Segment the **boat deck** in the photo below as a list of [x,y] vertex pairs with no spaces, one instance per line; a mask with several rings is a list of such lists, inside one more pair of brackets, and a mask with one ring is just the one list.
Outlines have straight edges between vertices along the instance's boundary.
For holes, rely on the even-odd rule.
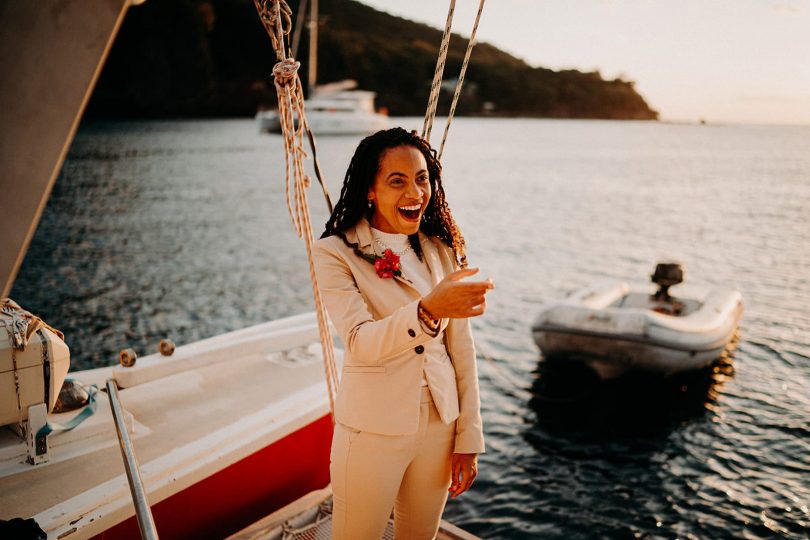
[[[285,525],[295,527],[301,530],[300,538],[324,538],[331,534],[331,517],[319,523],[317,532],[313,530],[315,512],[318,506],[330,499],[332,495],[331,485],[321,490],[314,491],[297,500],[233,535],[226,540],[273,540],[282,539],[281,535]],[[446,521],[442,520],[436,540],[480,540],[480,538]],[[393,520],[389,520],[389,524],[385,534],[383,540],[393,539]],[[311,521],[301,517],[307,513],[312,516]],[[299,538],[297,534],[291,538]]]
[[[272,350],[241,355],[238,347],[229,349],[218,342],[220,358],[214,362],[122,389],[120,394],[150,504],[154,505],[329,414],[321,356],[301,354],[293,362]],[[10,429],[0,429],[0,518],[33,517],[44,530],[55,537],[74,529],[82,534],[70,534],[70,538],[87,538],[133,516],[134,509],[106,393],[98,392],[96,414],[72,431],[50,436],[51,462],[34,466],[25,463],[25,446]],[[114,368],[104,368],[70,374],[77,380],[102,387]]]

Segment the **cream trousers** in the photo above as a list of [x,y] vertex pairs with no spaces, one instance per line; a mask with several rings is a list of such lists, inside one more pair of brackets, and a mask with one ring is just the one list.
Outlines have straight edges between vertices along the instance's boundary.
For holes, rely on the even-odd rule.
[[451,481],[451,459],[455,435],[455,422],[444,425],[432,401],[428,387],[423,387],[418,431],[412,435],[391,436],[359,431],[336,423],[332,444],[330,469],[333,494],[333,540],[381,540],[393,506],[396,540],[434,539],[437,534]]

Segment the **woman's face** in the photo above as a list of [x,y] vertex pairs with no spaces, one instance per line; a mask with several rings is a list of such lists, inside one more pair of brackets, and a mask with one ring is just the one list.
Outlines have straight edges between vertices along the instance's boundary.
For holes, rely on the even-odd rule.
[[386,150],[380,161],[380,165],[372,185],[368,192],[368,199],[374,203],[374,212],[371,219],[371,226],[384,232],[411,235],[418,231],[423,213],[431,197],[431,188],[426,160],[420,151],[412,146],[403,145]]

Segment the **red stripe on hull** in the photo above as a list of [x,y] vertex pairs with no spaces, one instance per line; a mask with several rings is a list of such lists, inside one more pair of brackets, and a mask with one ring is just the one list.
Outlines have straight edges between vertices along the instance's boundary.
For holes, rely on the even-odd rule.
[[[327,415],[221,471],[152,506],[152,510],[159,536],[162,540],[185,539],[220,539],[240,530],[311,491],[323,488],[329,483],[329,456],[332,433],[331,415]],[[95,536],[93,540],[137,540],[141,538],[136,519],[132,517]]]

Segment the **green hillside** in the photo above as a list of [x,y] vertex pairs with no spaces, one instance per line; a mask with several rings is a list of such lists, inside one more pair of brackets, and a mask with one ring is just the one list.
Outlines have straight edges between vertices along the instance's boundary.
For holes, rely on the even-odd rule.
[[[157,117],[252,116],[260,105],[271,105],[276,98],[269,78],[275,57],[251,0],[152,0],[129,10],[88,108],[88,115],[96,117]],[[442,31],[377,11],[352,0],[320,0],[318,83],[350,78],[358,81],[361,88],[378,92],[377,105],[387,107],[391,115],[420,115],[424,113]],[[603,79],[598,73],[585,73],[573,70],[557,71],[532,66],[484,42],[475,47],[458,113],[464,115],[524,116],[566,118],[657,119],[657,114],[635,90],[632,81]],[[448,80],[458,75],[467,42],[454,34],[451,44],[445,76]],[[305,35],[297,58],[305,61],[308,54]],[[444,95],[439,108],[440,115],[449,105],[450,95]],[[306,85],[306,68],[301,74]]]

